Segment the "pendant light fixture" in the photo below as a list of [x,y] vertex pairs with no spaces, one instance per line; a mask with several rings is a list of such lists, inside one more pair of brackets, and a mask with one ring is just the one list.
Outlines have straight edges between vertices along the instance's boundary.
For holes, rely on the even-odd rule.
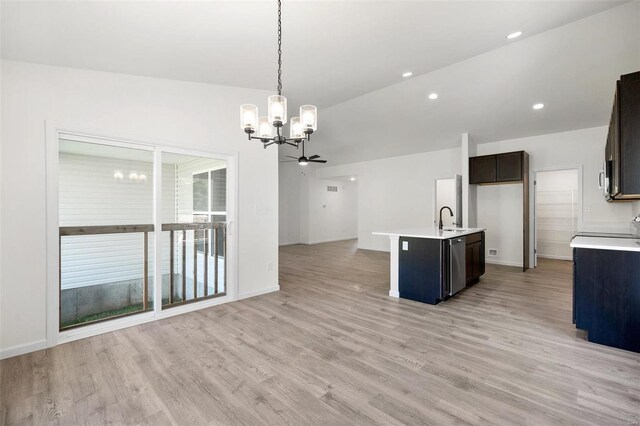
[[264,148],[273,144],[281,145],[286,144],[296,147],[305,140],[310,140],[310,136],[317,128],[317,108],[312,105],[302,105],[299,110],[299,116],[289,119],[290,133],[288,138],[283,135],[283,127],[287,122],[287,99],[282,94],[282,49],[281,0],[278,0],[278,30],[277,34],[278,48],[277,94],[268,97],[268,111],[267,116],[259,117],[257,106],[252,104],[243,104],[240,108],[241,129],[248,135],[249,140],[256,139],[262,141]]

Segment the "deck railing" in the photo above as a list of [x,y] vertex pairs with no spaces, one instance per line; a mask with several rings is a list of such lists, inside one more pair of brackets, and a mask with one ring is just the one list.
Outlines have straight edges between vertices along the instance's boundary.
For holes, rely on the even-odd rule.
[[62,237],[67,236],[80,236],[129,233],[143,233],[144,239],[143,248],[144,252],[143,259],[143,312],[148,309],[148,241],[148,233],[154,231],[154,225],[150,224],[143,224],[141,225],[110,225],[63,227],[59,227],[59,291],[61,296],[62,286]]
[[[226,258],[226,222],[207,222],[205,223],[168,223],[162,225],[162,231],[168,231],[170,240],[169,249],[169,289],[168,304],[163,305],[165,308],[208,298],[226,295]],[[141,312],[149,309],[149,233],[154,231],[154,224],[139,224],[137,225],[64,226],[59,228],[59,296],[61,302],[62,286],[62,238],[69,236],[82,236],[112,234],[143,233],[143,304]],[[193,298],[187,300],[187,231],[193,231]],[[175,301],[175,274],[177,245],[176,240],[176,233],[182,233],[181,249],[181,300]],[[204,246],[203,279],[203,294],[198,295],[198,246],[201,242]],[[211,240],[214,274],[213,293],[209,293],[209,244]],[[220,291],[219,273],[222,265],[222,283],[224,290]],[[223,260],[220,266],[221,256]]]
[[[168,306],[172,306],[202,299],[226,294],[226,276],[227,272],[226,263],[226,222],[207,222],[205,223],[175,223],[162,225],[162,231],[170,231],[170,277],[169,300]],[[182,232],[181,287],[182,300],[174,303],[175,280],[173,272],[175,268],[175,245],[176,232]],[[187,291],[187,273],[186,269],[187,241],[187,231],[194,231],[193,246],[193,299],[187,301],[185,296]],[[197,248],[200,241],[203,242],[204,250],[203,275],[203,295],[198,296],[198,269]],[[209,295],[209,261],[209,241],[212,241],[214,276],[214,292]],[[219,260],[220,256],[219,249],[220,242],[222,242],[223,266],[223,282],[225,286],[225,292],[219,292]],[[198,233],[202,233],[202,239],[198,239]]]

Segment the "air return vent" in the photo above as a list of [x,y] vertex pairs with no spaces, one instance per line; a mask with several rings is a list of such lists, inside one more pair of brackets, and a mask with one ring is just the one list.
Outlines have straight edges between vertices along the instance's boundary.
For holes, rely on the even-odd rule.
[[327,191],[330,192],[338,192],[338,187],[336,186],[327,186]]

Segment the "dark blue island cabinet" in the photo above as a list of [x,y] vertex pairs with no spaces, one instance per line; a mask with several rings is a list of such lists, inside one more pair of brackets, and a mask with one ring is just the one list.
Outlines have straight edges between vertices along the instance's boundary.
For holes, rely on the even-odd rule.
[[436,304],[443,299],[443,287],[446,277],[447,254],[446,245],[447,240],[409,237],[400,237],[399,242],[398,274],[399,292],[400,298],[408,299],[430,304]]
[[640,353],[640,252],[634,251],[608,250],[581,248],[574,248],[574,319],[577,328],[586,330],[588,341]]

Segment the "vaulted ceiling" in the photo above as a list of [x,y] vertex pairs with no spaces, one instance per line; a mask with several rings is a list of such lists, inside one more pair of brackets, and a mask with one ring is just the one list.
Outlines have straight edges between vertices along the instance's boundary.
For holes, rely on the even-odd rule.
[[[306,103],[327,107],[398,82],[402,73],[407,70],[422,74],[508,44],[505,35],[516,30],[523,31],[525,38],[612,7],[621,2],[603,1],[488,1],[455,2],[433,1],[285,1],[283,7],[284,87],[293,104]],[[2,1],[2,58],[55,65],[261,89],[275,89],[276,73],[276,1],[212,1],[139,2],[115,1],[93,2],[83,1]]]
[[[290,111],[303,102],[320,106],[319,131],[314,137],[314,152],[329,155],[333,164],[439,149],[458,145],[460,132],[469,132],[481,142],[606,124],[616,75],[640,69],[640,8],[638,2],[600,1],[287,1],[283,2],[284,92],[289,98]],[[2,58],[54,65],[216,84],[274,90],[276,78],[276,1],[182,1],[172,2],[2,1]],[[533,116],[530,105],[543,101],[547,106]],[[505,36],[516,30],[524,34],[512,41]],[[432,102],[425,98],[430,92],[439,92],[439,99]],[[401,73],[412,70],[414,76],[403,80]]]

